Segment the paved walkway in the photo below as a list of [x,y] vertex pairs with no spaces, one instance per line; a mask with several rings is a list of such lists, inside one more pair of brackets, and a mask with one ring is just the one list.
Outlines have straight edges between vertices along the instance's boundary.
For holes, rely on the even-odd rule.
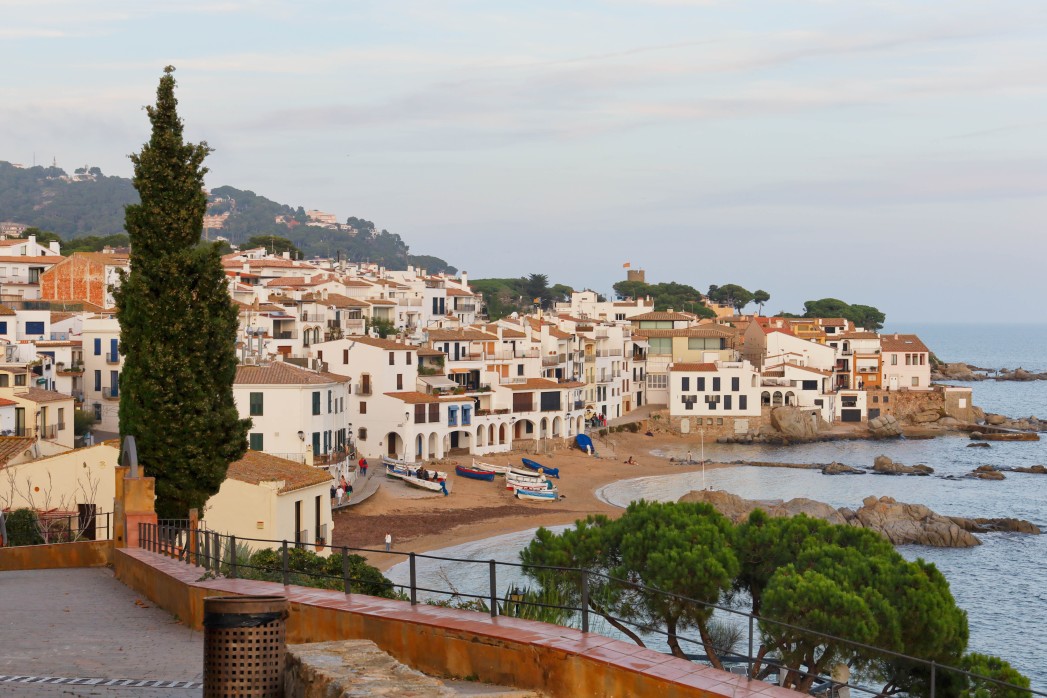
[[[114,578],[112,571],[103,568],[0,572],[0,695],[9,696],[93,696],[194,698],[201,695],[203,636],[178,623],[172,616],[141,598]],[[194,682],[194,688],[168,688],[57,684],[42,685],[10,680],[11,676],[156,680]]]

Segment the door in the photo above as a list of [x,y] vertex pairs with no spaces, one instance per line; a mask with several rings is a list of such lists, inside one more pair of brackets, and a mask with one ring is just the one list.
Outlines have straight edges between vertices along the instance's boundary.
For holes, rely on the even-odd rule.
[[898,391],[898,376],[891,376],[889,383],[889,389],[893,391]]
[[841,420],[844,422],[861,422],[861,409],[841,409]]
[[96,504],[78,504],[78,526],[79,536],[81,540],[96,540],[95,520],[96,508]]
[[15,414],[15,436],[26,436],[25,425],[25,409],[20,407],[16,407]]

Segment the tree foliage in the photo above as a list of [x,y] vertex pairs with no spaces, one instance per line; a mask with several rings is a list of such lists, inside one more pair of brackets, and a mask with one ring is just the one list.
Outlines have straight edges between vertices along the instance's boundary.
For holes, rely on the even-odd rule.
[[759,310],[761,314],[765,303],[770,300],[771,296],[769,293],[763,290],[758,290],[753,293],[753,301],[759,306]]
[[[520,554],[524,565],[584,567],[594,572],[589,578],[589,607],[640,645],[645,643],[631,627],[665,627],[671,652],[683,658],[687,653],[680,640],[686,630],[696,627],[713,666],[720,666],[719,649],[714,646],[709,626],[712,611],[699,605],[684,603],[663,594],[653,594],[637,584],[711,603],[717,602],[738,571],[738,561],[731,548],[731,524],[708,504],[666,504],[641,501],[632,503],[622,517],[613,521],[603,516],[592,516],[557,536],[541,528],[532,543]],[[577,581],[550,570],[526,567],[524,571],[542,587],[556,587],[560,595],[577,597]]]
[[614,284],[613,289],[620,300],[650,297],[654,302],[654,309],[658,311],[672,310],[690,312],[700,317],[715,317],[715,313],[703,303],[701,292],[691,286],[675,282],[648,284],[644,282],[624,280]]
[[514,312],[523,313],[533,312],[536,298],[540,300],[537,305],[550,310],[556,302],[568,302],[575,289],[562,284],[555,284],[550,287],[547,274],[533,273],[525,277],[474,279],[470,280],[470,288],[482,295],[489,319],[496,320]]
[[273,235],[258,235],[248,238],[242,246],[252,248],[264,247],[269,254],[276,255],[280,255],[286,252],[290,253],[291,259],[299,259],[302,255],[301,250],[290,240],[284,237]]
[[[575,606],[582,600],[577,575],[545,567],[563,567],[588,569],[589,608],[640,646],[647,630],[665,631],[672,654],[684,656],[685,631],[696,628],[709,661],[716,666],[734,641],[723,639],[708,607],[639,589],[641,585],[709,604],[724,598],[742,599],[748,594],[759,623],[761,644],[753,665],[753,678],[765,678],[785,666],[784,685],[804,692],[841,662],[881,684],[880,695],[929,696],[931,676],[927,665],[855,646],[860,643],[942,665],[967,666],[990,677],[1027,687],[1023,677],[998,658],[964,654],[968,638],[967,614],[957,606],[945,579],[932,563],[905,560],[886,539],[869,530],[804,517],[772,518],[758,509],[736,528],[704,503],[655,504],[634,502],[618,520],[593,515],[558,535],[540,528],[531,544],[520,553],[525,573],[543,590]],[[937,671],[937,694],[990,698],[1024,698],[1020,690],[992,692],[991,682],[967,682],[960,674]]]
[[235,343],[238,313],[229,296],[218,250],[214,245],[198,246],[206,204],[203,183],[208,145],[185,143],[174,92],[173,68],[168,67],[159,82],[156,105],[146,108],[152,127],[151,137],[139,153],[131,156],[141,203],[126,207],[126,225],[132,243],[131,270],[115,293],[121,330],[121,351],[126,358],[121,377],[120,436],[135,435],[140,459],[156,478],[157,512],[164,517],[184,517],[191,507],[201,508],[223,483],[228,464],[244,455],[250,420],[240,420],[231,393],[236,370]]
[[885,321],[886,315],[874,307],[865,305],[852,305],[835,298],[824,298],[819,300],[810,300],[804,303],[805,312],[803,317],[812,318],[840,317],[848,319],[856,325],[871,331],[880,329]]
[[755,298],[754,294],[743,287],[736,284],[728,284],[723,286],[711,285],[707,294],[709,299],[722,305],[733,307],[738,313]]

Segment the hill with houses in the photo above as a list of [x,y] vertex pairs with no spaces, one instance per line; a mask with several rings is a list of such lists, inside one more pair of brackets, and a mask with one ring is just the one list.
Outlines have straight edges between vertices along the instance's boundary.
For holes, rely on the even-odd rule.
[[[456,273],[456,269],[439,257],[411,254],[409,246],[399,235],[380,228],[366,219],[351,217],[340,223],[333,214],[279,203],[249,191],[221,185],[210,192],[204,237],[213,240],[221,238],[235,245],[252,237],[270,235],[291,239],[306,257],[342,257],[356,261],[377,263],[390,268],[402,269],[410,265],[423,267],[435,273]],[[124,232],[124,206],[139,200],[130,178],[104,175],[98,167],[81,166],[69,173],[55,165],[26,167],[0,160],[0,222],[20,224],[54,232],[66,241],[89,236],[103,237]]]

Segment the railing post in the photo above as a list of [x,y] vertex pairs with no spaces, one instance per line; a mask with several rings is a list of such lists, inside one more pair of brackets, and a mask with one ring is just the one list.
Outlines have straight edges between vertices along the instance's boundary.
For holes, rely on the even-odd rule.
[[348,552],[348,548],[344,546],[342,548],[342,568],[344,592],[346,594],[350,594],[351,589],[350,580]]
[[496,617],[498,615],[496,577],[496,561],[492,559],[489,563],[490,591],[490,614],[492,618]]
[[142,542],[143,544],[144,528],[144,522],[138,522],[138,547],[141,548],[143,547]]
[[229,536],[230,550],[230,577],[234,579],[237,578],[237,565],[238,567],[236,551],[236,538],[233,534]]
[[747,674],[749,679],[753,679],[754,639],[754,615],[750,613],[748,614],[748,669]]
[[289,564],[288,555],[288,542],[285,538],[282,543],[282,577],[284,586],[288,586],[290,583]]
[[410,595],[410,601],[411,605],[417,605],[417,594],[416,571],[416,560],[415,553],[411,552],[409,555],[409,573]]
[[581,569],[581,576],[581,628],[582,632],[589,633],[589,596],[588,573],[587,569]]

